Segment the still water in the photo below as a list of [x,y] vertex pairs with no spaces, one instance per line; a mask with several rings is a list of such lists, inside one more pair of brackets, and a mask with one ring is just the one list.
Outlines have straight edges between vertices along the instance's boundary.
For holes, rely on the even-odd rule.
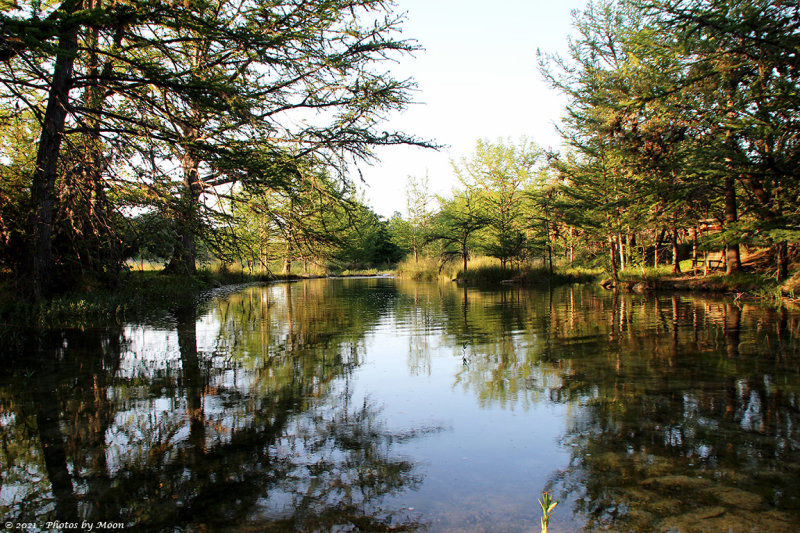
[[383,279],[343,279],[250,287],[216,293],[196,306],[177,307],[141,323],[127,323],[115,328],[3,333],[4,365],[0,376],[0,513],[7,525],[32,524],[39,530],[58,529],[46,522],[109,524],[137,531],[539,531],[539,495],[547,489],[559,503],[550,524],[550,533],[580,531],[799,531],[800,520],[800,316],[744,302],[679,295],[617,295],[587,285],[531,290],[514,287],[491,290]]

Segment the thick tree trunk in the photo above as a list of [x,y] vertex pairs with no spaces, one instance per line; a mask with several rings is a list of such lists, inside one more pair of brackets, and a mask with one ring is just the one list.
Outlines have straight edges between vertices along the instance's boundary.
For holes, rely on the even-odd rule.
[[55,265],[52,249],[52,238],[55,203],[55,188],[60,150],[69,105],[68,99],[75,55],[77,51],[77,26],[63,30],[59,37],[59,50],[57,54],[49,94],[42,125],[31,192],[34,209],[32,224],[32,232],[34,237],[33,256],[34,294],[37,300],[46,297],[52,292]]
[[195,239],[200,222],[199,217],[199,199],[203,188],[199,178],[199,162],[188,150],[181,159],[184,175],[184,184],[179,212],[176,218],[177,231],[179,239],[166,270],[192,274],[196,273],[196,248]]
[[[738,220],[736,195],[735,188],[735,182],[734,178],[730,177],[725,179],[725,220],[726,224],[734,223]],[[741,270],[740,250],[738,243],[728,243],[726,255],[726,274],[729,275]]]

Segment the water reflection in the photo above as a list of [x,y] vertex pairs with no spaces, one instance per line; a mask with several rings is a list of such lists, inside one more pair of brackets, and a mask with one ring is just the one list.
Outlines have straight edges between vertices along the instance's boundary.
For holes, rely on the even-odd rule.
[[240,292],[202,307],[173,308],[173,325],[167,329],[135,324],[110,330],[32,332],[18,354],[5,354],[13,369],[0,386],[2,425],[2,486],[0,510],[6,520],[44,524],[48,521],[114,521],[143,530],[224,530],[249,529],[323,531],[339,526],[373,531],[418,529],[418,517],[407,511],[381,508],[381,500],[386,494],[414,488],[421,480],[412,460],[394,455],[393,446],[436,428],[397,432],[386,428],[379,406],[366,402],[351,406],[350,377],[363,355],[363,335],[382,313],[380,300],[365,298],[336,298],[314,293],[314,288],[286,285]]
[[533,531],[539,526],[536,499],[546,485],[561,501],[550,531],[795,531],[800,525],[800,317],[792,313],[729,300],[673,295],[644,296],[612,293],[579,286],[540,290],[507,287],[497,291],[382,279],[317,281],[250,288],[208,300],[204,305],[172,308],[169,321],[96,330],[13,333],[14,342],[4,343],[6,370],[0,381],[0,509],[7,520],[32,521],[61,520],[120,521],[141,530],[374,531]]
[[665,531],[791,531],[797,530],[800,489],[796,482],[800,473],[800,401],[798,372],[797,317],[784,312],[725,302],[673,297],[652,301],[619,301],[610,310],[607,348],[603,357],[594,352],[568,353],[570,368],[564,374],[564,383],[554,395],[557,400],[581,406],[568,422],[563,444],[572,448],[570,464],[555,477],[556,484],[576,498],[576,510],[586,521],[586,530]]

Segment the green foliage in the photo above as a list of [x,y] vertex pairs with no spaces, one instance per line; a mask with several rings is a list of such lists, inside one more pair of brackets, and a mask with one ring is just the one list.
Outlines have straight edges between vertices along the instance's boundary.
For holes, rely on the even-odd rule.
[[[28,194],[35,164],[35,160],[29,148],[33,143],[35,125],[31,114],[24,112],[0,118],[0,163],[0,269],[14,271],[21,269],[25,256],[26,249],[30,244],[28,221],[32,212],[32,205]],[[2,109],[2,114],[14,113],[10,110]]]
[[696,0],[595,2],[575,16],[576,38],[572,39],[569,58],[539,54],[544,76],[570,99],[563,134],[570,150],[552,161],[562,183],[553,207],[565,224],[578,229],[586,247],[606,245],[605,258],[613,273],[636,258],[620,244],[623,234],[658,245],[665,232],[674,241],[678,232],[714,221],[724,222],[723,230],[704,237],[704,245],[712,250],[746,244],[776,245],[797,240],[796,199],[799,144],[787,140],[797,136],[798,124],[788,117],[798,108],[798,78],[787,74],[797,69],[797,57],[791,51],[798,41],[796,13],[779,2],[703,2]]
[[[19,2],[0,16],[0,128],[7,116],[37,117],[18,153],[27,157],[27,163],[13,158],[5,145],[2,174],[3,213],[0,229],[6,247],[33,216],[30,255],[35,256],[34,286],[37,296],[48,293],[57,277],[65,282],[62,291],[85,276],[107,275],[111,283],[119,274],[132,242],[148,259],[164,255],[167,242],[173,249],[167,258],[171,268],[191,273],[204,248],[227,261],[246,254],[263,266],[265,254],[251,254],[258,243],[255,235],[231,230],[240,223],[230,199],[245,190],[272,195],[270,221],[310,220],[302,240],[291,227],[282,236],[289,261],[297,255],[293,240],[320,243],[320,206],[308,197],[326,187],[308,187],[308,168],[349,182],[350,164],[372,158],[372,146],[405,143],[431,145],[404,133],[382,131],[379,120],[408,104],[412,82],[396,80],[381,64],[417,49],[417,45],[398,36],[403,17],[393,14],[391,2],[368,0],[348,2],[214,0],[209,2],[174,4],[146,1],[93,3],[88,10],[79,2]],[[398,254],[378,234],[368,261],[385,261]],[[121,216],[137,218],[142,214],[160,213],[166,223],[161,231],[144,218],[127,227]],[[29,150],[36,137],[40,139],[37,150]]]
[[402,250],[393,242],[389,222],[373,212],[370,208],[358,201],[344,214],[348,226],[343,230],[342,241],[342,246],[337,249],[333,255],[332,260],[341,267],[347,269],[358,269],[375,266],[394,264],[402,258]]
[[483,140],[477,142],[474,154],[469,158],[463,158],[459,164],[453,164],[454,171],[464,187],[470,191],[476,204],[476,209],[485,222],[482,232],[481,247],[484,252],[499,259],[504,267],[511,261],[524,257],[528,238],[525,231],[525,217],[530,208],[526,204],[527,199],[524,192],[533,181],[536,168],[542,154],[541,150],[524,137],[517,144],[500,141],[494,143]]
[[177,237],[173,222],[170,218],[156,211],[150,211],[129,219],[126,229],[128,234],[127,239],[135,249],[135,256],[140,259],[151,262],[164,262],[171,256]]
[[419,256],[425,253],[432,239],[433,207],[434,199],[429,190],[429,179],[427,175],[423,178],[419,179],[409,175],[406,191],[406,205],[408,213],[408,220],[403,219],[398,212],[389,220],[389,231],[392,236],[392,240],[403,254],[412,253],[415,261],[419,261]]
[[468,189],[454,192],[451,198],[438,198],[441,207],[439,212],[435,214],[432,224],[431,240],[439,241],[443,248],[443,255],[460,255],[464,270],[468,269],[467,264],[473,249],[478,246],[477,234],[488,225],[489,219],[481,209],[474,193]]

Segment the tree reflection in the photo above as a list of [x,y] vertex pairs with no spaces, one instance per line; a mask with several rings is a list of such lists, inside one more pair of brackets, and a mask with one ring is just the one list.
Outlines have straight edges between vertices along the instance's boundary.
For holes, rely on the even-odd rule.
[[117,329],[46,333],[33,332],[10,372],[0,380],[3,491],[0,506],[6,520],[31,521],[61,520],[120,521],[139,530],[322,530],[358,528],[366,531],[422,529],[417,517],[401,510],[381,508],[384,496],[417,487],[421,478],[411,460],[394,455],[394,446],[431,429],[397,432],[387,429],[379,408],[366,402],[354,408],[347,378],[362,358],[364,334],[379,320],[388,302],[374,293],[336,299],[325,293],[338,287],[312,284],[256,288],[208,302],[203,308],[183,307],[173,309],[173,329],[131,325]]
[[600,293],[589,287],[570,287],[534,292],[516,288],[493,291],[459,288],[443,295],[440,311],[446,342],[455,356],[469,362],[456,373],[454,385],[472,391],[483,407],[523,408],[546,400],[571,406],[562,445],[571,450],[570,466],[552,476],[552,488],[559,489],[560,497],[573,503],[574,510],[587,531],[794,531],[800,518],[800,488],[795,481],[800,473],[800,342],[800,321],[798,315],[725,299]]
[[[615,303],[611,311],[618,316],[610,324],[629,324],[606,345],[578,357],[561,354],[571,365],[554,397],[561,401],[581,406],[570,420],[563,444],[572,450],[570,466],[554,477],[553,483],[576,501],[575,511],[584,517],[587,530],[662,531],[793,531],[800,517],[800,490],[795,481],[800,470],[800,450],[797,445],[800,353],[796,341],[786,342],[786,315],[775,317],[778,312],[746,306],[741,308],[729,302],[671,297],[666,308],[660,300],[640,302],[639,312]],[[763,345],[778,347],[766,352]]]
[[[387,507],[392,495],[417,488],[423,479],[412,459],[399,455],[400,444],[437,428],[393,431],[380,408],[359,396],[352,375],[365,359],[371,332],[389,327],[409,337],[409,372],[430,373],[432,353],[453,359],[444,385],[469,391],[483,408],[525,408],[548,402],[567,405],[562,445],[570,450],[570,464],[552,474],[551,485],[564,511],[570,506],[587,531],[791,531],[800,521],[800,409],[800,320],[795,314],[722,299],[604,293],[578,286],[533,291],[512,287],[492,291],[446,285],[362,280],[253,287],[195,306],[175,307],[167,324],[15,334],[4,350],[9,361],[0,380],[0,509],[8,520],[119,520],[139,530],[241,531],[416,530],[426,525],[407,509]],[[537,424],[533,418],[518,417],[517,423]]]

